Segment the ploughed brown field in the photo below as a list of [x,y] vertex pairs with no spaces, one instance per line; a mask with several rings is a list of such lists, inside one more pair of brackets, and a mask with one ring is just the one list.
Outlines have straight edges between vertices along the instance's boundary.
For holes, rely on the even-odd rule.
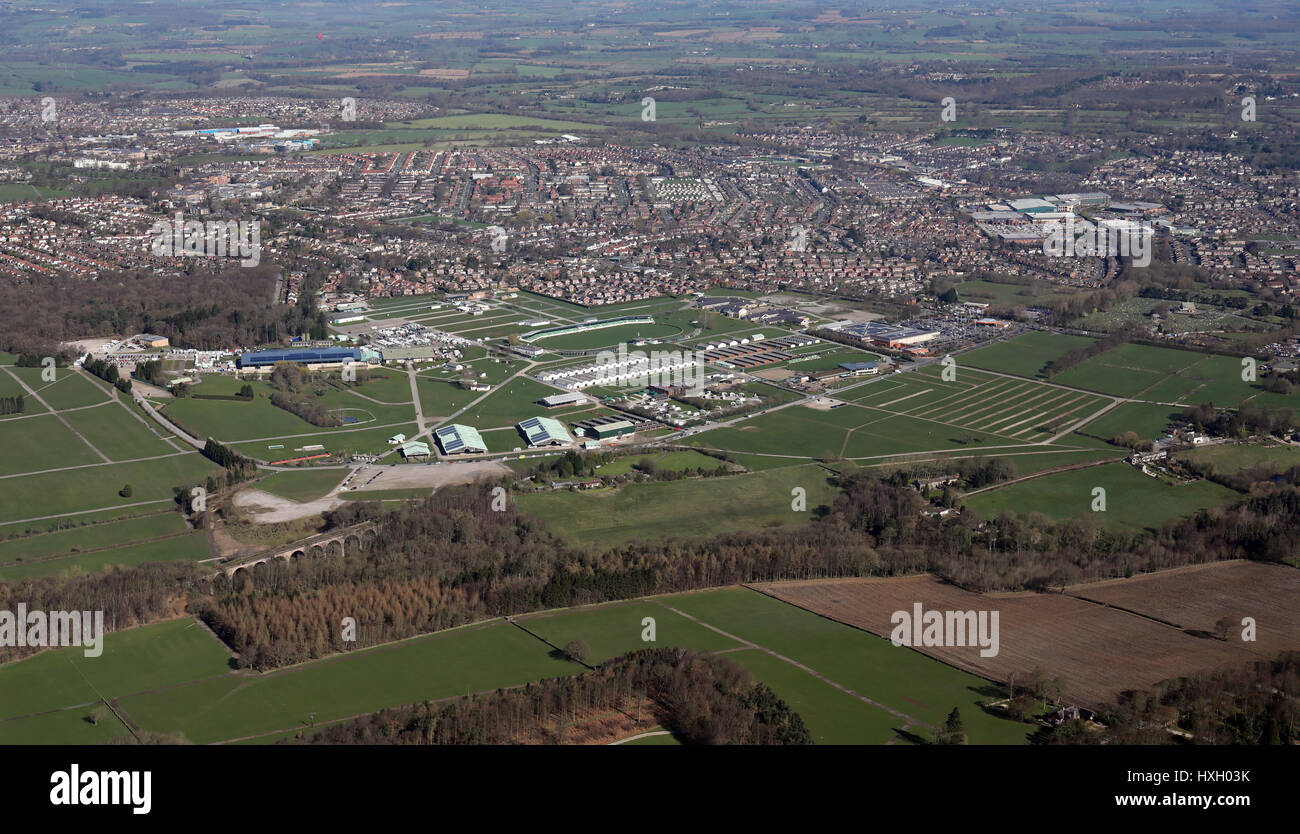
[[[955,587],[931,576],[821,580],[758,584],[756,589],[813,612],[887,638],[895,628],[890,618],[895,611],[911,612],[918,601],[925,611],[999,611],[1000,627],[999,654],[981,658],[978,646],[915,647],[918,651],[959,668],[1005,684],[1011,675],[1022,681],[1038,666],[1050,677],[1064,677],[1069,701],[1095,707],[1115,700],[1123,690],[1146,688],[1163,680],[1215,668],[1275,657],[1282,650],[1300,650],[1300,570],[1283,566],[1234,561],[1169,570],[1137,577],[1069,587],[1065,594],[1028,592],[977,594]],[[1257,625],[1256,642],[1241,640],[1243,617],[1253,617]],[[1226,616],[1235,623],[1225,641],[1216,638],[1216,623]]]

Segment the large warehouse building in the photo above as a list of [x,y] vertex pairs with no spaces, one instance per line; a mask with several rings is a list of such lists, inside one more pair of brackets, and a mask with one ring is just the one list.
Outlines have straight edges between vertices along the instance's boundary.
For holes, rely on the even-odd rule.
[[437,429],[434,433],[436,441],[445,455],[480,453],[486,452],[487,448],[478,431],[472,427],[461,424],[453,424]]
[[530,446],[572,445],[574,441],[561,422],[552,418],[544,417],[533,417],[518,423],[517,428],[526,438]]
[[349,362],[360,362],[367,361],[360,348],[327,347],[323,348],[277,349],[242,353],[237,362],[239,369],[254,369],[269,368],[277,362],[284,361],[302,363],[313,369],[334,366],[341,366]]
[[829,325],[825,329],[844,334],[877,346],[899,349],[920,344],[935,339],[942,334],[937,330],[925,330],[894,324],[890,324],[877,321],[863,322],[844,321]]

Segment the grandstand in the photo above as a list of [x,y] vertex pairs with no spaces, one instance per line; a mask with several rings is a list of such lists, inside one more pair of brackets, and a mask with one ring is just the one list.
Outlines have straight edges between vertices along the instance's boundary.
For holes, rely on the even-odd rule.
[[436,441],[445,455],[486,452],[487,448],[478,431],[472,427],[461,424],[452,424],[438,429],[434,433]]
[[541,339],[559,336],[577,334],[605,328],[638,324],[654,324],[654,317],[647,315],[621,317],[605,320],[531,331],[521,334],[520,339],[526,342],[531,342]]
[[[259,368],[269,368],[277,362],[286,361],[305,364],[310,368],[330,366],[340,366],[349,362],[369,361],[360,348],[325,347],[321,348],[275,349],[242,353],[238,360],[238,367],[242,369]],[[366,351],[373,356],[379,356],[373,351]]]
[[530,446],[572,445],[574,441],[561,422],[552,418],[544,417],[531,417],[517,424],[517,428],[526,438]]

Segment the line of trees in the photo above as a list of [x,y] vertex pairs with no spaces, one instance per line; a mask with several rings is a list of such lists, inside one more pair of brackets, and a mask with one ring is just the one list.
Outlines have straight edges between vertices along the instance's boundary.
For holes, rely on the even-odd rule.
[[82,365],[87,371],[109,383],[124,393],[129,393],[131,389],[131,382],[129,378],[121,375],[116,365],[101,359],[90,358]]
[[1044,376],[1050,379],[1081,364],[1090,359],[1125,343],[1129,340],[1126,335],[1117,333],[1109,335],[1102,339],[1086,346],[1070,349],[1060,356],[1046,364],[1043,370]]
[[296,398],[278,391],[271,394],[270,400],[273,405],[295,415],[314,426],[323,427],[336,427],[342,425],[342,420],[340,416],[330,413],[324,404]]
[[234,475],[239,480],[244,480],[256,474],[256,463],[209,437],[201,453],[210,460],[227,470],[227,481]]
[[0,415],[21,414],[25,409],[25,398],[23,394],[12,396],[6,396],[0,397]]

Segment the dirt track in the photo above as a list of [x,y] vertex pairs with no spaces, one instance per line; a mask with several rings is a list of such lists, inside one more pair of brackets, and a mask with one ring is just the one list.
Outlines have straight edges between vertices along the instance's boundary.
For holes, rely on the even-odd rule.
[[[418,488],[436,488],[469,483],[510,473],[510,469],[503,464],[493,461],[474,461],[470,462],[430,464],[368,465],[356,468],[349,484],[348,497],[364,497],[367,491]],[[345,502],[338,489],[349,473],[339,469],[339,483],[325,495],[311,501],[297,502],[253,488],[244,489],[233,497],[233,504],[254,523],[274,523],[298,520],[338,508]]]

